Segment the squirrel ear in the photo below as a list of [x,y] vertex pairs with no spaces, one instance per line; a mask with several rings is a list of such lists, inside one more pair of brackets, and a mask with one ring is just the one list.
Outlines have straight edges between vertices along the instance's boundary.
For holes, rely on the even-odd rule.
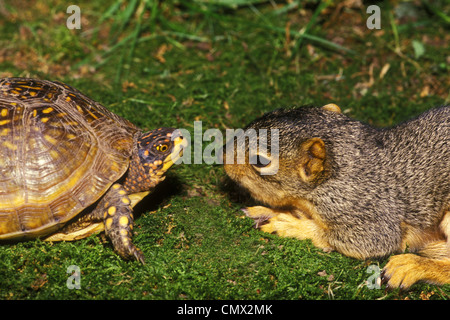
[[305,182],[309,182],[314,180],[320,172],[321,173],[324,169],[324,163],[326,156],[326,150],[325,145],[322,139],[318,138],[312,138],[303,143],[300,147],[300,166],[299,171],[301,179]]
[[336,112],[337,113],[341,113],[341,111],[340,107],[335,104],[328,104],[324,106],[321,108],[328,111]]

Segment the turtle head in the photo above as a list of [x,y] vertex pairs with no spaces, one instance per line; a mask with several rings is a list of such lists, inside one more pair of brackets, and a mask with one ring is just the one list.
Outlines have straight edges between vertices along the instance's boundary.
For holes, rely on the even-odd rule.
[[167,170],[181,157],[183,149],[187,146],[187,140],[183,138],[178,130],[171,128],[166,128],[162,127],[142,134],[137,138],[136,152],[133,154],[128,173],[124,185],[124,187],[132,192],[138,192],[150,190],[165,178],[164,175]]

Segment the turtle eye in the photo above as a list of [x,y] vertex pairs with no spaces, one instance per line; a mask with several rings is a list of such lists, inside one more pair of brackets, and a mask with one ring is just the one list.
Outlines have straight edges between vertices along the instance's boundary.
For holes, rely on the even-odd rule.
[[263,156],[259,155],[256,155],[250,158],[250,164],[257,168],[263,168],[268,166],[271,162],[269,159]]
[[170,147],[166,144],[161,144],[157,145],[156,149],[158,152],[165,153],[169,148]]

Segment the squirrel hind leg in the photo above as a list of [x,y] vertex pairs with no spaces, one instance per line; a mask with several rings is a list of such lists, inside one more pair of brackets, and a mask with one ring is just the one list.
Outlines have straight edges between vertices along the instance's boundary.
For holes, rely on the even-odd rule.
[[422,281],[440,285],[445,284],[450,284],[450,258],[446,258],[441,260],[424,257],[413,254],[400,254],[392,257],[384,268],[382,274],[382,281],[387,284],[387,288],[399,288],[403,290],[408,290],[411,286],[417,282]]
[[415,282],[423,281],[435,284],[450,284],[450,210],[444,216],[439,225],[439,228],[442,233],[442,238],[428,243],[418,250],[418,255],[414,254],[402,254],[391,257],[389,261],[384,268],[382,274],[382,281],[386,283],[388,288],[400,288],[406,290],[410,288]]

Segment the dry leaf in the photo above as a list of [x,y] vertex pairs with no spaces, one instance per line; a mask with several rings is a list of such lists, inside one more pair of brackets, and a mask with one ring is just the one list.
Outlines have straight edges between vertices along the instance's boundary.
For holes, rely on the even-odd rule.
[[390,64],[388,63],[386,63],[382,68],[380,72],[379,79],[383,79],[383,78],[386,74],[388,71],[390,67]]
[[428,85],[427,85],[421,90],[420,95],[421,98],[428,96],[430,92],[430,89]]

